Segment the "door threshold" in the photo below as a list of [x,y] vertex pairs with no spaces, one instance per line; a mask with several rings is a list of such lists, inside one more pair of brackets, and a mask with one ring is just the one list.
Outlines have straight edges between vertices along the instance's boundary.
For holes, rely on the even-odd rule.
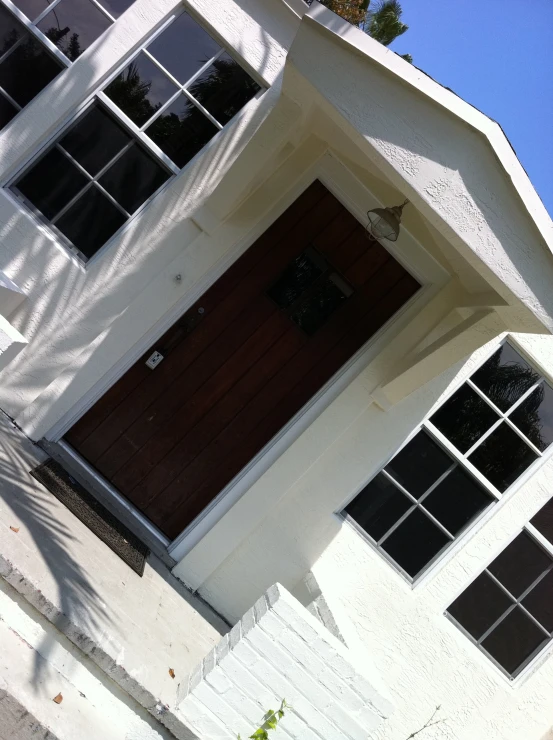
[[123,524],[137,536],[169,569],[175,566],[176,562],[169,554],[167,549],[171,542],[168,538],[125,498],[89,463],[81,456],[64,440],[53,442],[42,439],[39,444],[50,456],[56,460],[91,494],[115,516]]

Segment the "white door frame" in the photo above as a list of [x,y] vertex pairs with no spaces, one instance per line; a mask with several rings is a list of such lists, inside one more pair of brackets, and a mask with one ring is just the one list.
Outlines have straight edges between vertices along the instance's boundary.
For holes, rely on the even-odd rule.
[[[443,285],[449,280],[450,276],[404,228],[397,242],[382,245],[421,283],[422,289],[400,309],[333,377],[280,431],[242,470],[185,530],[168,545],[168,552],[174,560],[181,560],[314,420],[344,389],[356,376],[387,344],[391,336],[412,319]],[[274,207],[262,217],[252,230],[198,281],[194,289],[179,301],[99,380],[45,435],[46,443],[58,443],[64,435],[94,404],[217,280],[270,226],[299,196],[317,178],[362,224],[366,222],[366,209],[383,205],[347,168],[334,153],[327,151],[285,192]],[[138,520],[142,521],[145,517],[132,505],[128,510],[132,517],[133,509]],[[106,494],[113,496],[113,489],[106,480]],[[96,475],[97,483],[103,476]]]

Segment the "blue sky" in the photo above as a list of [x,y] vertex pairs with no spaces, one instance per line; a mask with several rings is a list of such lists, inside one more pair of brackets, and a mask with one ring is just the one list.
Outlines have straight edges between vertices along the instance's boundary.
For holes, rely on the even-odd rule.
[[400,53],[411,53],[417,66],[498,122],[504,130],[548,211],[553,218],[553,0],[401,0],[404,20],[410,29],[390,47]]

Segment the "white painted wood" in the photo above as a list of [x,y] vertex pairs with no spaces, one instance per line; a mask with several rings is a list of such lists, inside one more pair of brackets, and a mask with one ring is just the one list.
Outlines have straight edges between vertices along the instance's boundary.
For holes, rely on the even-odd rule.
[[421,351],[410,356],[398,367],[397,374],[375,390],[374,398],[378,403],[381,396],[390,404],[398,403],[409,394],[460,360],[467,357],[475,351],[503,333],[507,328],[497,313],[490,309],[478,310]]

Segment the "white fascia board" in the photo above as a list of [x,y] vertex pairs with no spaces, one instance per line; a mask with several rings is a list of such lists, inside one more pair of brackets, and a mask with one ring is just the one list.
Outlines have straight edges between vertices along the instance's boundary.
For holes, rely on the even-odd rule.
[[[415,70],[406,62],[322,6],[316,6],[304,17],[289,52],[283,82],[283,91],[305,109],[316,106],[338,124],[398,191],[404,194],[428,221],[434,225],[459,253],[511,307],[522,313],[527,331],[553,333],[553,296],[550,290],[553,279],[552,239],[545,240],[543,232],[550,230],[551,223],[536,194],[535,199],[542,209],[541,231],[522,199],[480,124],[489,119]],[[443,93],[447,99],[447,106],[437,100]],[[512,159],[517,162],[501,132]],[[534,192],[524,173],[529,192]],[[457,113],[454,103],[458,105],[463,115]],[[420,89],[423,82],[428,94]]]
[[553,222],[504,132],[500,125],[473,106],[386,47],[338,16],[315,0],[304,17],[304,22],[315,24],[319,29],[333,36],[335,40],[348,46],[352,49],[362,53],[441,106],[485,136],[512,182],[525,207],[549,248],[553,253]]

